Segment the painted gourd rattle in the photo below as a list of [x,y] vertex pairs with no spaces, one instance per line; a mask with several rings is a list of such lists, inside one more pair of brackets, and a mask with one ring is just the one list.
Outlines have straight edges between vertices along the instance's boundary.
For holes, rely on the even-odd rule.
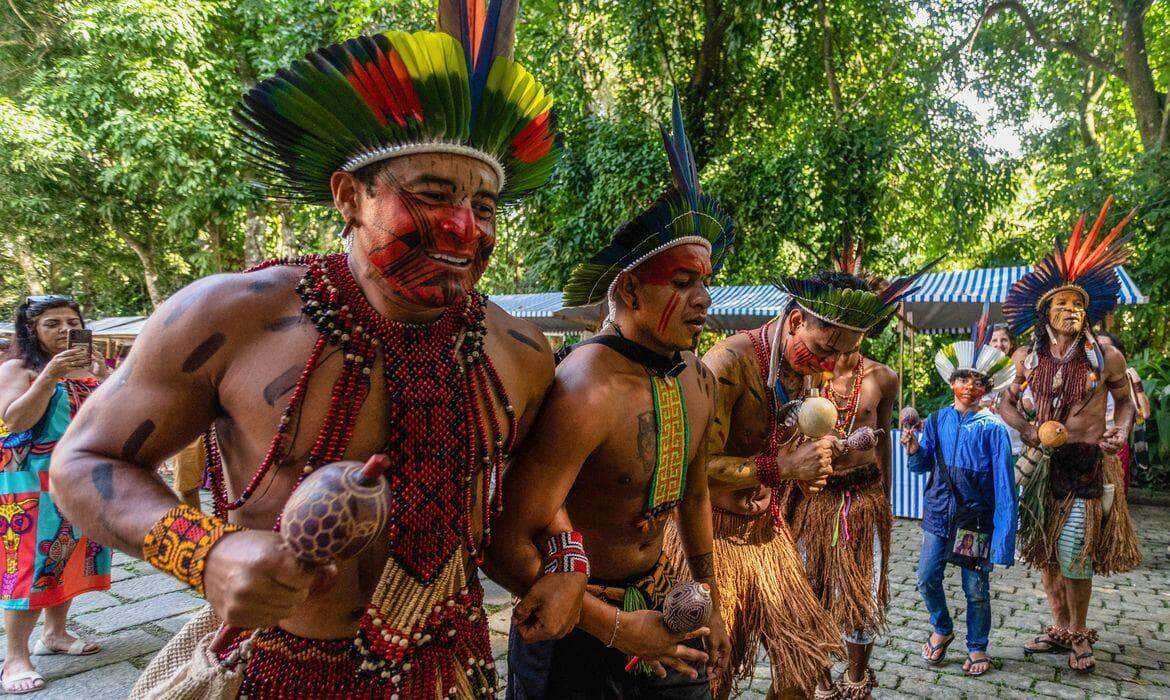
[[[289,498],[282,511],[280,534],[283,546],[288,548],[297,560],[314,567],[354,557],[369,545],[385,526],[389,508],[389,488],[382,476],[391,463],[387,455],[375,454],[365,462],[347,461],[332,463],[319,468],[305,478]],[[239,632],[238,628],[224,625],[210,648],[217,654]],[[224,666],[234,666],[238,659],[233,656],[224,661]]]
[[[713,604],[708,583],[684,582],[673,587],[664,602],[662,617],[663,625],[673,634],[683,634],[691,632],[707,624],[711,616]],[[641,661],[640,656],[633,656],[625,668],[626,673],[630,671]]]

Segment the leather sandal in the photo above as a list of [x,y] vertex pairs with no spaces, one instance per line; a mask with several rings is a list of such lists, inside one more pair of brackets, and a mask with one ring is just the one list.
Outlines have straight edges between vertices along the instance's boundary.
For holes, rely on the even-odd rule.
[[[992,667],[992,659],[989,655],[982,658],[975,658],[970,654],[968,654],[967,661],[963,669],[964,674],[971,677],[976,677],[981,676],[988,672]],[[985,666],[982,671],[974,672],[971,670],[977,664],[981,664]]]
[[[1083,629],[1085,630],[1070,631],[1069,637],[1070,643],[1069,656],[1067,664],[1069,669],[1081,675],[1087,675],[1094,672],[1096,664],[1093,660],[1094,656],[1091,644],[1098,642],[1098,635],[1096,629]],[[1089,651],[1078,654],[1071,648],[1071,644],[1082,644],[1082,643],[1090,645]],[[1092,661],[1088,666],[1080,667],[1073,664],[1085,660]]]
[[954,632],[945,637],[941,643],[936,645],[932,644],[929,636],[924,644],[924,648],[921,655],[928,665],[933,666],[940,665],[945,659],[947,650],[950,645],[955,639]]
[[1028,647],[1027,642],[1023,647],[1024,654],[1029,656],[1033,654],[1064,653],[1070,650],[1068,642],[1069,634],[1068,628],[1053,625],[1046,628],[1043,635],[1034,637],[1030,644],[1047,644],[1045,648]]

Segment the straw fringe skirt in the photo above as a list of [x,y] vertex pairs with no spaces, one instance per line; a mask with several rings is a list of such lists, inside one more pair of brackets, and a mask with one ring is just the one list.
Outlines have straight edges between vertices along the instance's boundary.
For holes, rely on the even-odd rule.
[[[714,562],[721,603],[721,614],[731,642],[731,658],[726,671],[711,680],[713,695],[733,690],[738,682],[751,677],[760,643],[764,644],[772,665],[773,689],[797,689],[810,696],[821,674],[832,665],[831,655],[840,656],[843,652],[838,632],[809,587],[800,558],[787,530],[777,530],[768,511],[755,518],[716,510],[713,514],[713,546]],[[679,574],[690,575],[674,519],[666,527],[664,547],[674,560]]]
[[[860,630],[870,634],[879,632],[884,625],[888,596],[888,566],[892,520],[891,506],[880,477],[846,490],[825,490],[811,494],[799,495],[791,523],[794,538],[803,551],[806,570],[813,590],[840,630],[845,633]],[[875,532],[881,549],[881,566],[875,593]]]
[[[1115,484],[1115,494],[1109,517],[1105,516],[1101,499],[1084,499],[1084,545],[1073,563],[1078,567],[1091,565],[1093,573],[1107,576],[1132,570],[1140,564],[1142,557],[1130,515],[1123,486],[1121,462],[1116,455],[1104,455],[1102,463],[1105,484]],[[1039,569],[1059,573],[1061,569],[1058,546],[1061,532],[1077,499],[1071,494],[1059,501],[1055,499],[1050,488],[1044,497],[1046,518],[1042,529],[1027,535],[1027,539],[1021,544],[1021,556],[1029,564]]]

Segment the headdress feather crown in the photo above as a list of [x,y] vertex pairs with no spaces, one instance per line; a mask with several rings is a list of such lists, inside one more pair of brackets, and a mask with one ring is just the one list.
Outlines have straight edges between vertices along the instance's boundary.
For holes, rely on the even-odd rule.
[[1121,283],[1115,270],[1128,258],[1127,244],[1133,234],[1120,235],[1137,211],[1131,210],[1098,244],[1097,240],[1112,202],[1108,197],[1088,235],[1082,236],[1087,215],[1082,214],[1076,224],[1067,248],[1062,248],[1058,240],[1054,242],[1054,251],[1036,265],[1033,271],[1013,284],[1003,305],[1003,312],[1010,324],[1013,334],[1020,335],[1036,325],[1039,307],[1058,292],[1068,290],[1077,291],[1084,297],[1088,319],[1092,324],[1101,321],[1116,305]]
[[965,370],[976,372],[989,379],[992,392],[997,392],[1007,387],[1015,379],[1016,370],[1011,358],[988,344],[991,336],[989,321],[990,312],[989,305],[985,303],[980,317],[973,326],[970,340],[959,341],[943,347],[936,354],[934,360],[936,369],[944,381],[949,383],[955,372]]
[[439,4],[439,32],[391,32],[358,38],[319,49],[248,90],[235,110],[237,131],[254,165],[267,176],[277,196],[319,203],[332,202],[329,180],[336,170],[352,171],[381,160],[414,153],[454,153],[476,158],[491,166],[499,179],[501,200],[515,198],[545,183],[559,153],[549,97],[526,69],[511,59],[518,0],[444,0]]
[[685,132],[680,101],[675,89],[672,106],[672,134],[663,125],[661,132],[671,169],[673,186],[647,209],[618,228],[607,246],[573,270],[563,290],[563,303],[567,306],[580,306],[605,300],[620,272],[631,270],[663,250],[682,244],[699,243],[710,250],[713,271],[718,271],[734,239],[734,222],[720,207],[715,200],[701,192],[694,155]]
[[[940,261],[941,257],[929,262],[913,274],[895,279],[879,289],[869,280],[862,279],[872,289],[858,289],[844,288],[810,279],[787,277],[772,282],[779,290],[789,295],[805,311],[832,325],[872,335],[879,333],[896,311],[898,303],[918,289],[915,285],[922,276]],[[855,248],[851,236],[845,235],[842,248],[834,248],[833,257],[835,266],[839,271],[856,276],[860,270],[863,247],[860,240]]]

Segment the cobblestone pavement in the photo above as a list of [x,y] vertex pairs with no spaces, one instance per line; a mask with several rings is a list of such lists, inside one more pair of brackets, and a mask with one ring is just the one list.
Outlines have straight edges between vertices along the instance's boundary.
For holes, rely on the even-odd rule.
[[[917,653],[929,626],[915,587],[915,571],[920,531],[916,521],[896,520],[891,571],[891,602],[887,634],[878,640],[873,663],[881,687],[874,695],[879,698],[931,697],[936,698],[1024,697],[1101,698],[1111,697],[1170,698],[1170,564],[1166,550],[1170,540],[1170,511],[1141,505],[1133,509],[1146,560],[1141,567],[1130,574],[1095,581],[1089,624],[1100,631],[1100,642],[1096,645],[1097,673],[1079,677],[1066,668],[1064,654],[1025,658],[1019,646],[1047,623],[1046,605],[1037,574],[1023,566],[992,572],[993,624],[990,653],[996,658],[995,669],[980,679],[963,677],[960,667],[964,652],[961,638],[952,647],[946,664],[936,669],[924,666]],[[202,602],[171,577],[158,573],[144,563],[115,554],[112,590],[85,595],[76,600],[71,613],[71,629],[104,645],[102,652],[88,657],[47,656],[33,658],[49,684],[36,698],[123,698],[150,658]],[[510,596],[492,584],[485,595],[491,619],[493,648],[502,666],[510,608]],[[956,571],[948,572],[947,587],[960,638],[964,628],[963,600]],[[764,659],[750,684],[741,689],[740,698],[763,698],[768,688],[768,665]]]

